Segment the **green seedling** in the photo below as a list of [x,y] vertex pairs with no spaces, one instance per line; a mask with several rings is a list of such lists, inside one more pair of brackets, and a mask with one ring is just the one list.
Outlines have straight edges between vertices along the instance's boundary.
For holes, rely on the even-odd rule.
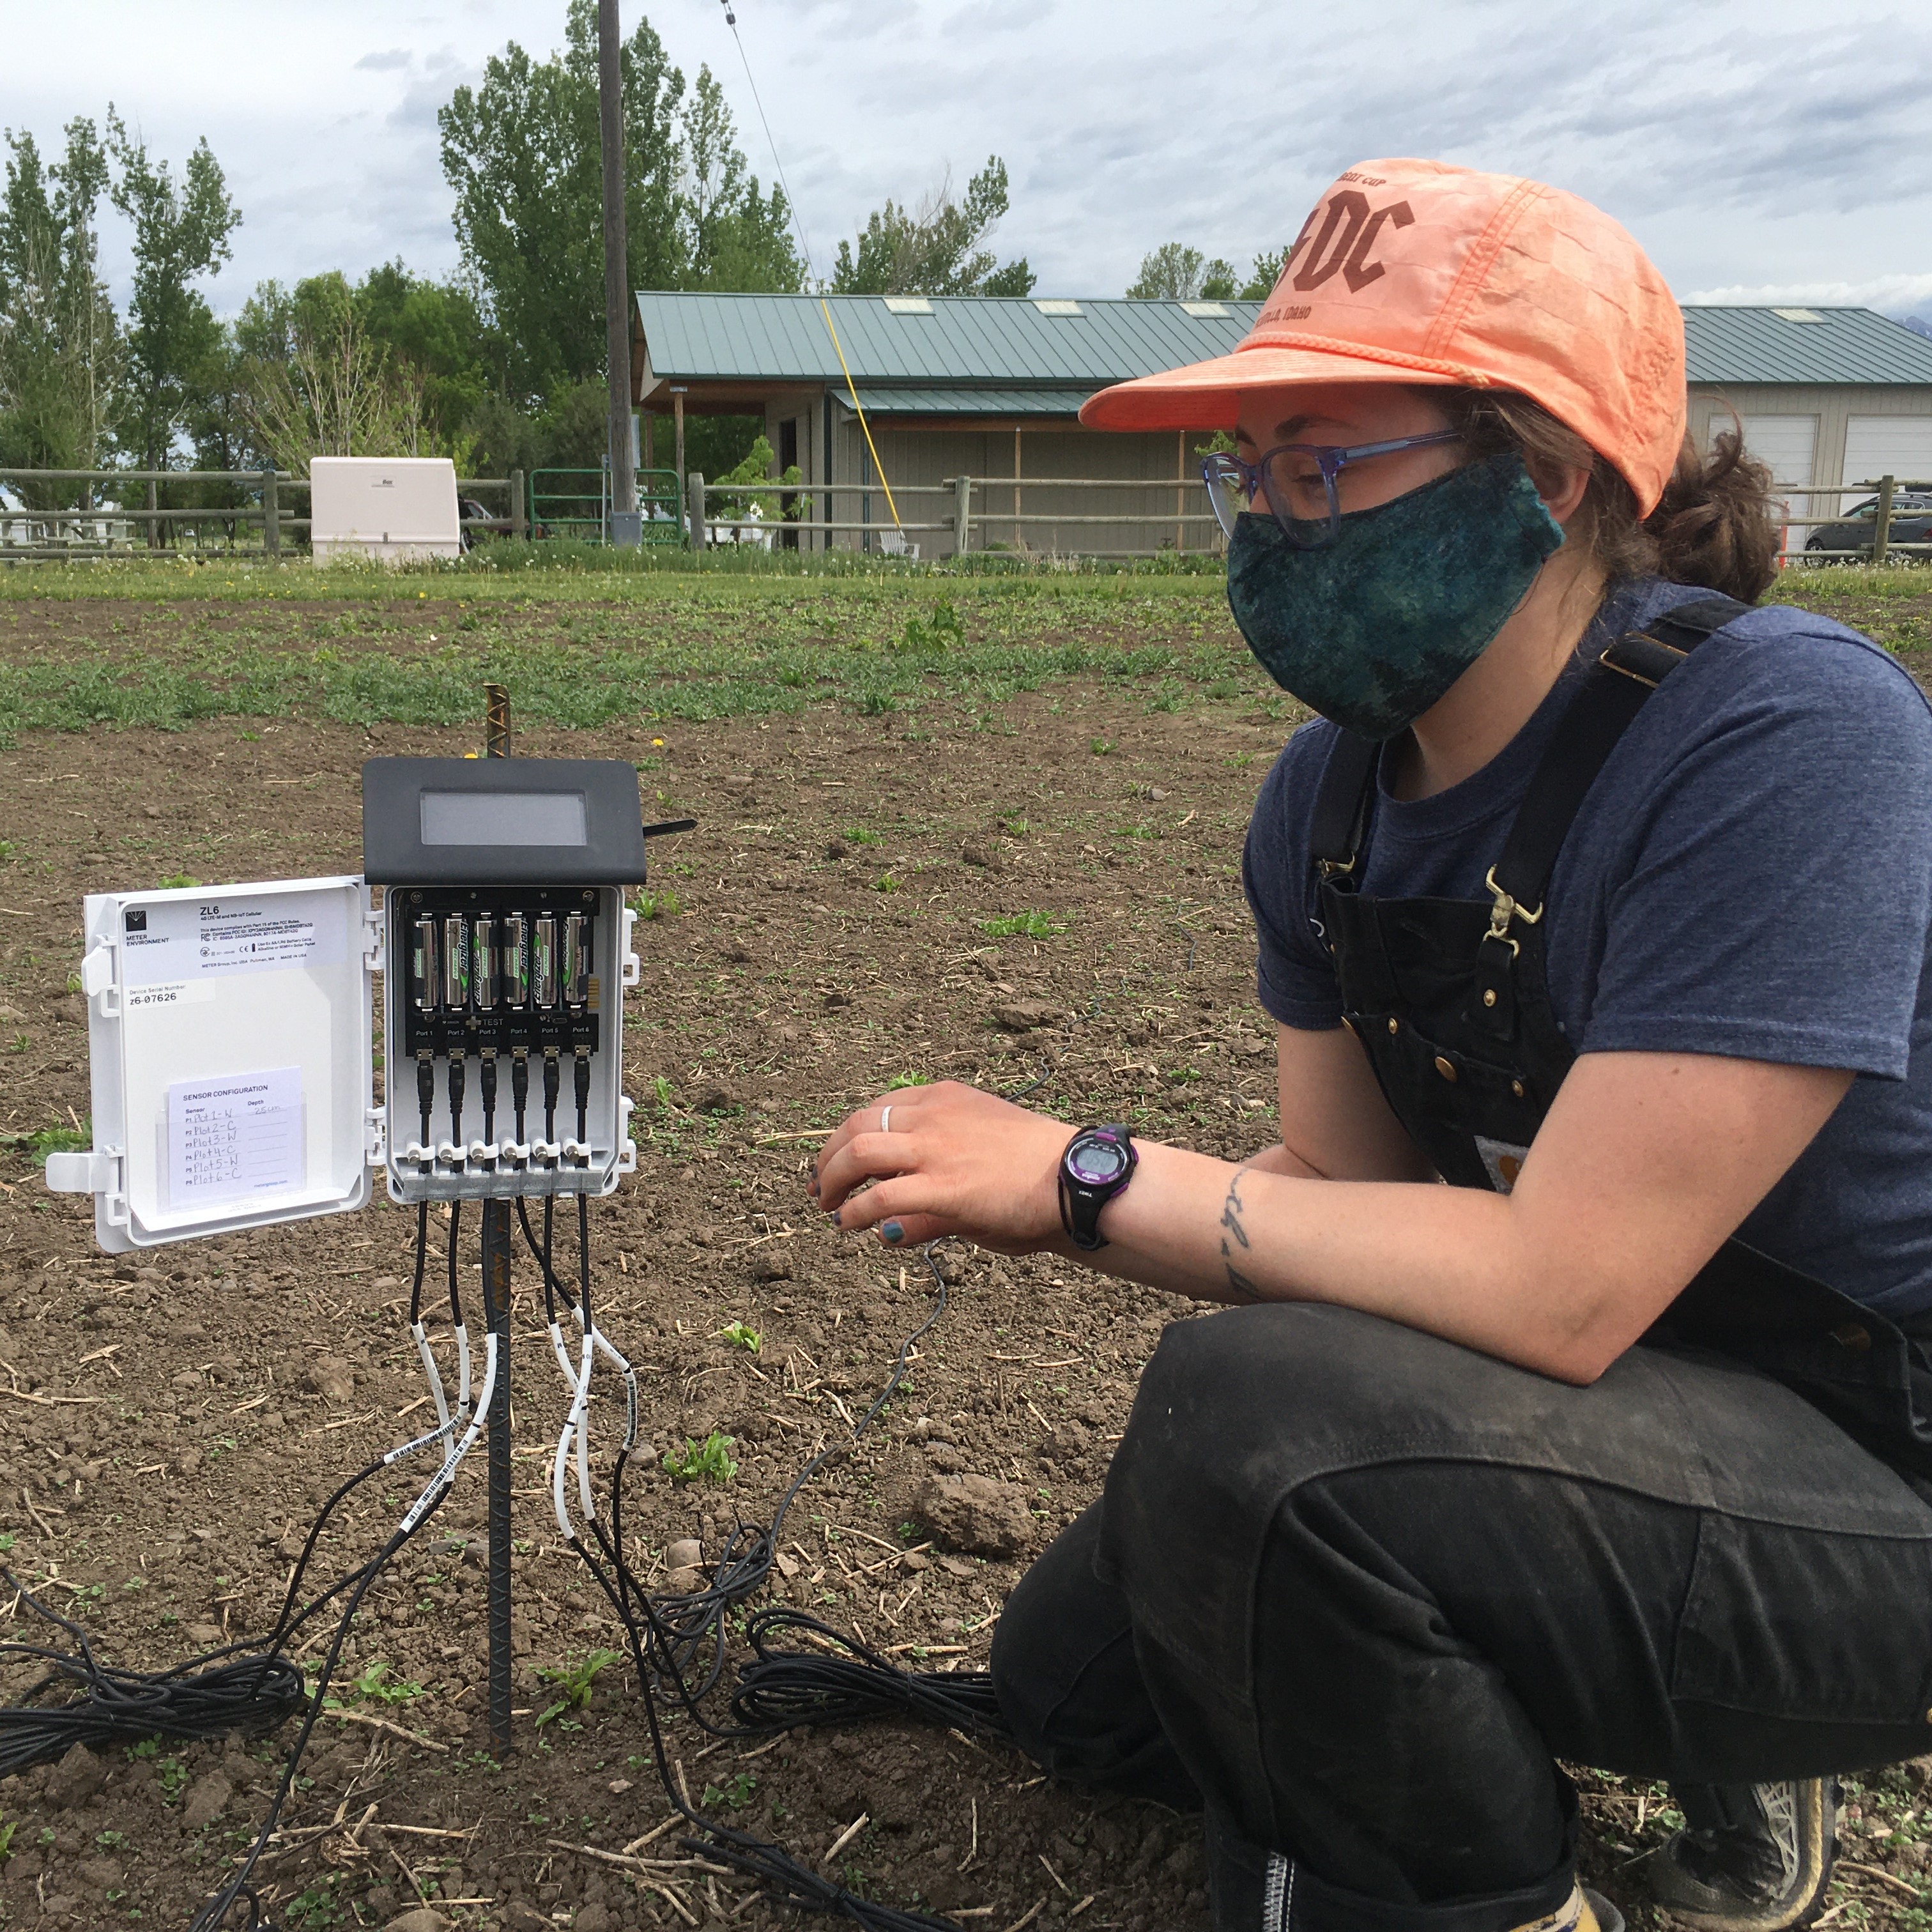
[[646,921],[680,916],[683,910],[678,894],[670,890],[646,889],[638,894],[632,904],[638,919]]
[[893,893],[902,890],[902,882],[889,871],[883,874],[874,883],[874,890],[881,893]]
[[608,1664],[619,1660],[620,1652],[598,1647],[577,1664],[539,1667],[536,1675],[560,1693],[556,1700],[539,1714],[536,1722],[539,1729],[554,1719],[587,1706],[597,1676]]
[[1090,750],[1095,756],[1108,756],[1117,752],[1118,747],[1117,741],[1097,736],[1090,739]]
[[709,1434],[701,1445],[687,1437],[682,1450],[670,1450],[663,1457],[663,1466],[674,1481],[688,1483],[701,1480],[722,1484],[729,1482],[737,1473],[737,1465],[729,1453],[735,1438],[714,1430]]
[[669,1112],[673,1106],[674,1090],[671,1082],[664,1076],[655,1076],[653,1085],[656,1102],[660,1112]]
[[736,1811],[744,1810],[752,1802],[758,1781],[755,1775],[741,1770],[722,1786],[706,1785],[701,1802],[706,1809],[722,1804]]
[[17,1826],[16,1821],[8,1820],[0,1825],[0,1860],[4,1860],[10,1856],[11,1845]]
[[762,1337],[759,1333],[743,1322],[734,1321],[716,1332],[719,1337],[726,1340],[728,1344],[754,1354],[758,1353],[761,1347]]
[[892,641],[890,647],[898,652],[922,654],[940,652],[964,640],[964,633],[956,610],[950,599],[941,598],[937,602],[930,617],[923,620],[916,614],[908,617],[901,638]]
[[849,843],[862,846],[877,845],[881,842],[881,836],[862,826],[854,825],[844,827],[841,836]]
[[1038,939],[1065,934],[1068,928],[1044,914],[1033,910],[1014,914],[998,916],[978,922],[981,930],[992,938],[1022,937]]
[[394,1678],[391,1676],[392,1666],[383,1659],[374,1660],[358,1677],[351,1681],[348,1688],[362,1699],[382,1704],[406,1703],[423,1694],[423,1685],[416,1680]]
[[202,882],[196,878],[183,873],[164,877],[159,880],[159,888],[164,890],[182,890],[197,888]]
[[886,1091],[896,1090],[922,1086],[931,1083],[931,1076],[923,1073],[910,1070],[897,1074],[886,1083]]

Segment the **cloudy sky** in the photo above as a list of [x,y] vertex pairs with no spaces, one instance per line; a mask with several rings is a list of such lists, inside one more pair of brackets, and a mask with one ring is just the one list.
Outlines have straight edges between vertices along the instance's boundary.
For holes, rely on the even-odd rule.
[[[1598,201],[1635,231],[1684,298],[1857,302],[1932,316],[1932,172],[1927,168],[1924,103],[1932,96],[1932,8],[1919,0],[1824,9],[1807,0],[1375,0],[1264,7],[1240,0],[734,0],[740,30],[814,254],[822,263],[879,200],[915,198],[950,168],[958,183],[995,152],[1011,170],[1014,206],[997,244],[1030,257],[1043,293],[1118,294],[1149,247],[1178,238],[1239,262],[1291,238],[1318,189],[1355,160],[1418,153],[1549,179]],[[32,129],[47,146],[67,118],[116,104],[158,154],[179,156],[205,134],[245,218],[212,299],[232,311],[256,280],[401,257],[424,272],[458,266],[436,146],[436,109],[510,38],[542,53],[561,41],[563,0],[314,0],[266,8],[258,0],[0,0],[0,124]],[[666,0],[649,10],[675,62],[720,75],[757,171],[772,165],[720,0]],[[125,246],[111,236],[110,272],[124,274]],[[627,31],[646,9],[625,0]]]

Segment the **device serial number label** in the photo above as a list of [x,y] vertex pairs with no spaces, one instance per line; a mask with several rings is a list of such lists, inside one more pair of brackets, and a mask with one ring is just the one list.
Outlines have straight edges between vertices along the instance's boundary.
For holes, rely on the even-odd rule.
[[178,982],[130,989],[126,996],[125,1006],[129,1012],[149,1008],[209,1003],[215,998],[216,988],[207,982]]

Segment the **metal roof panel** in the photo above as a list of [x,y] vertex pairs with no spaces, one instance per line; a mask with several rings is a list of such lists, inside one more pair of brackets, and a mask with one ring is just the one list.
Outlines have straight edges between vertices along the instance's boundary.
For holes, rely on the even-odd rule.
[[[1086,387],[990,388],[978,385],[949,386],[882,386],[861,384],[857,394],[868,416],[1006,416],[1047,415],[1074,417],[1091,392]],[[850,412],[852,408],[850,392],[842,386],[834,389],[834,399]]]
[[[932,297],[930,314],[893,314],[880,296],[826,297],[852,378],[864,387],[958,382],[1004,386],[1054,384],[1093,388],[1226,353],[1240,343],[1261,304],[1229,300],[1222,316],[1192,315],[1180,302],[1082,298],[1078,316],[1042,314],[1033,298]],[[1868,309],[1816,308],[1816,322],[1793,321],[1769,306],[1694,305],[1684,310],[1690,382],[1699,384],[1914,384],[1932,382],[1932,342]],[[655,374],[672,380],[842,381],[818,296],[643,291],[634,299]]]
[[[1222,316],[1190,316],[1178,302],[1082,299],[1078,316],[1042,314],[1031,298],[932,297],[931,314],[893,314],[879,296],[826,297],[852,376],[862,384],[944,382],[1083,384],[1088,389],[1228,352],[1244,336],[1261,304],[1229,301]],[[640,292],[634,299],[654,374],[673,380],[833,380],[842,376],[818,296]]]
[[1772,307],[1694,304],[1684,308],[1688,380],[1694,384],[1909,385],[1932,382],[1932,341],[1866,308],[1816,307],[1794,313],[1815,314],[1817,321],[1794,320]]

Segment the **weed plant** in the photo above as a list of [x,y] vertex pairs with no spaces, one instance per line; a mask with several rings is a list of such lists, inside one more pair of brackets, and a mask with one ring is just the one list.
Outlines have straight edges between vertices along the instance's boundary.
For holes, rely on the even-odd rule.
[[682,1450],[671,1449],[663,1457],[663,1466],[674,1481],[682,1483],[704,1480],[722,1484],[729,1482],[737,1473],[737,1465],[729,1453],[734,1443],[734,1438],[713,1430],[701,1444],[687,1437]]

